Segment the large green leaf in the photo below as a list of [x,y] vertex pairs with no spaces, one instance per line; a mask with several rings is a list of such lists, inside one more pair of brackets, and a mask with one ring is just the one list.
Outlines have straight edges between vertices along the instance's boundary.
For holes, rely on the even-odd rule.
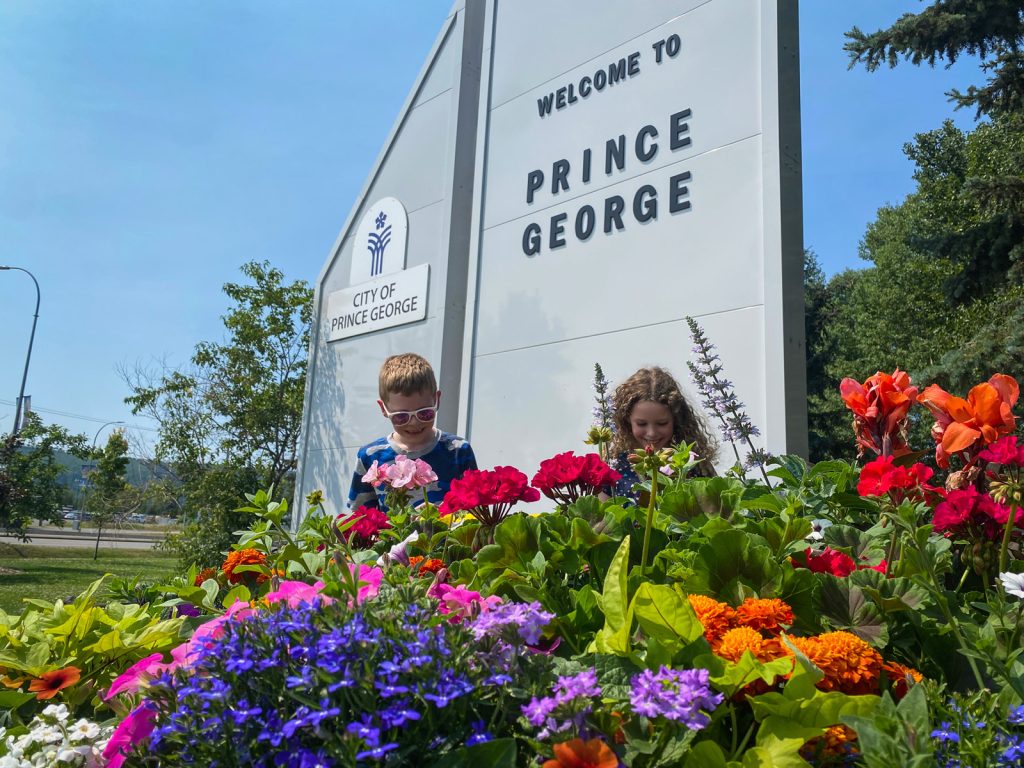
[[626,536],[620,545],[609,567],[598,602],[605,617],[604,627],[595,637],[593,645],[598,652],[626,655],[630,649],[630,633],[632,622],[632,614],[629,608],[628,583],[630,537]]
[[645,635],[656,640],[670,650],[681,648],[703,635],[703,629],[687,599],[683,598],[677,590],[666,585],[655,585],[645,581],[637,590],[631,604],[633,614]]
[[507,569],[522,574],[528,573],[531,562],[540,550],[540,534],[541,524],[539,520],[522,514],[516,514],[508,517],[494,529],[494,544],[483,546],[477,554],[477,573],[474,579],[474,586],[481,586],[488,580],[484,578],[489,574]]
[[889,634],[884,615],[872,599],[858,586],[851,582],[849,578],[840,578],[827,573],[820,576],[821,586],[818,596],[821,615],[833,628],[850,632],[876,647],[884,647],[888,641]]

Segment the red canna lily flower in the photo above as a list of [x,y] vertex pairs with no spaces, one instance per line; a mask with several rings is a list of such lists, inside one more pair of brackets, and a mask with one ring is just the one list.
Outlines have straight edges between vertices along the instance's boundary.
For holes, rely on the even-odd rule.
[[603,741],[597,738],[584,742],[578,738],[570,741],[555,744],[553,748],[555,758],[544,763],[542,768],[618,768],[619,764],[618,758],[609,746]]
[[53,698],[58,692],[78,682],[81,676],[81,670],[73,665],[63,668],[47,672],[30,683],[29,692],[35,692],[37,700],[45,700]]
[[1014,432],[1016,418],[1011,410],[1019,398],[1019,385],[1013,377],[1003,374],[995,374],[985,383],[977,385],[970,390],[966,400],[952,395],[933,383],[916,398],[931,411],[936,420],[931,434],[936,443],[936,463],[943,468],[948,468],[950,455],[963,454],[965,463],[971,464],[982,449],[1002,436]]
[[844,378],[840,385],[840,393],[846,405],[854,414],[854,427],[857,435],[858,455],[863,455],[866,448],[878,455],[900,456],[909,452],[906,440],[906,421],[909,410],[918,395],[917,387],[912,386],[910,376],[897,368],[891,375],[880,371],[867,379],[863,384],[851,378]]

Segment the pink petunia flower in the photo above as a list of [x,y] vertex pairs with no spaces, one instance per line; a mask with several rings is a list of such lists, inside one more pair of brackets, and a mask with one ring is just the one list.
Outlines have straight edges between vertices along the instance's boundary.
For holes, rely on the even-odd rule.
[[147,739],[155,728],[156,714],[156,707],[152,702],[144,701],[119,723],[103,751],[103,756],[107,761],[106,768],[121,768],[128,753],[134,745]]
[[109,701],[115,696],[123,692],[136,693],[145,682],[155,677],[162,671],[168,669],[169,665],[162,663],[163,657],[162,653],[155,653],[138,661],[115,679],[110,688],[102,697],[104,701]]

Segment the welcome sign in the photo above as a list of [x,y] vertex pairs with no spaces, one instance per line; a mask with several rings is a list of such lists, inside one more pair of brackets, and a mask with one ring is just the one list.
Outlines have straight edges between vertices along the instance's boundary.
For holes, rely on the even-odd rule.
[[[685,380],[690,344],[684,317],[694,316],[717,345],[727,373],[771,452],[806,452],[806,409],[804,377],[797,19],[796,0],[651,0],[629,4],[598,0],[458,0],[319,278],[298,487],[301,494],[318,487],[340,500],[357,447],[382,431],[378,415],[355,404],[376,399],[376,373],[387,354],[416,350],[434,363],[445,398],[438,425],[470,439],[482,466],[513,465],[530,472],[541,459],[571,448],[580,449],[590,420],[592,364],[599,361],[614,383],[645,365],[663,365],[677,375],[694,404],[700,399]],[[398,216],[385,210],[388,198],[400,201],[409,218],[400,262],[389,261],[399,239]]]

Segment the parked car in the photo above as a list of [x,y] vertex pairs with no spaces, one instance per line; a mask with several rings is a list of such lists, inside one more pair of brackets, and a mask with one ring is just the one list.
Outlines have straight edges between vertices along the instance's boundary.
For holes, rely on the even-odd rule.
[[142,514],[137,513],[129,515],[129,521],[133,523],[143,524],[147,522],[147,516]]

